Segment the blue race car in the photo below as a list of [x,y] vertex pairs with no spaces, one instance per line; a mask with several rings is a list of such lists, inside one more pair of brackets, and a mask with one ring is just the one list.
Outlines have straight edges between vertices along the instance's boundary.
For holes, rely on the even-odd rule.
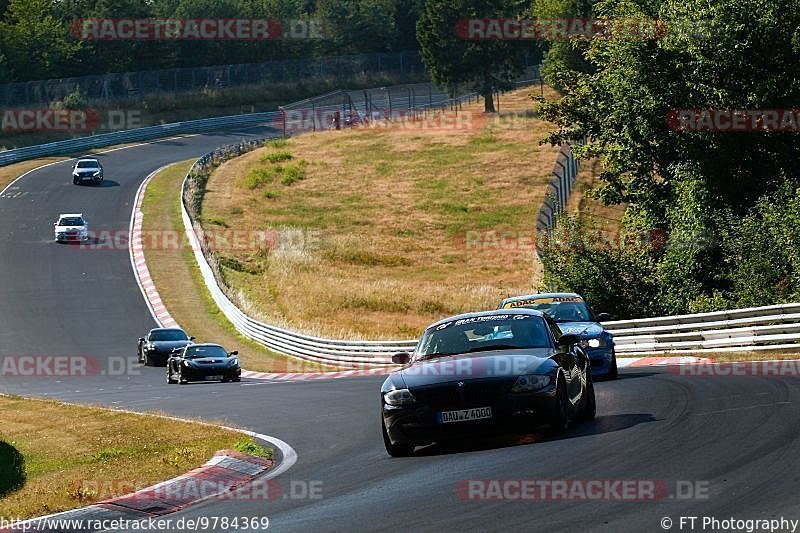
[[574,293],[541,293],[503,299],[498,309],[527,308],[534,309],[544,312],[553,319],[564,334],[572,334],[580,336],[581,340],[579,344],[587,353],[591,363],[593,376],[605,376],[612,379],[617,377],[618,371],[613,338],[612,334],[604,329],[600,321],[609,320],[610,316],[606,313],[594,314],[589,308],[581,296]]

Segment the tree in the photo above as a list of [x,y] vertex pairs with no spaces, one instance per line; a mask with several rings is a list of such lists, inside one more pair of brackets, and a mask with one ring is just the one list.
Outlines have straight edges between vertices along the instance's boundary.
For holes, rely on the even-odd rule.
[[9,0],[6,16],[0,24],[0,46],[6,57],[7,68],[17,80],[43,79],[49,77],[67,64],[80,48],[81,44],[70,37],[66,23],[56,15],[56,4],[49,0]]
[[531,41],[518,41],[498,39],[480,40],[467,40],[458,35],[457,26],[463,20],[473,18],[513,18],[524,15],[526,4],[512,0],[426,0],[417,25],[417,36],[423,60],[434,82],[450,87],[465,84],[474,88],[484,99],[485,112],[495,112],[493,94],[495,89],[506,85],[524,66],[525,53],[537,50],[537,45]]
[[[669,117],[677,110],[739,109],[744,110],[792,109],[800,97],[800,88],[795,71],[800,49],[800,17],[795,0],[777,0],[766,4],[758,0],[665,0],[647,3],[601,1],[595,7],[597,17],[608,18],[662,20],[666,34],[590,41],[584,57],[592,69],[583,72],[561,64],[555,74],[563,87],[563,99],[554,103],[541,102],[540,114],[559,126],[546,141],[557,144],[586,138],[584,146],[573,146],[579,158],[598,158],[603,168],[598,197],[609,203],[629,203],[627,223],[638,228],[657,228],[666,234],[666,247],[660,252],[654,274],[656,293],[644,296],[660,302],[665,313],[684,312],[734,301],[743,295],[737,275],[747,275],[730,261],[730,239],[753,235],[753,219],[777,222],[778,218],[752,214],[761,201],[785,185],[794,191],[800,183],[800,132],[734,132],[679,130],[669,124]],[[751,273],[758,272],[759,280],[785,279],[778,266],[768,273],[765,262],[756,263],[751,256],[743,256]],[[764,235],[784,235],[775,246],[799,243],[776,230],[764,228]],[[744,217],[752,221],[741,233],[730,228]]]

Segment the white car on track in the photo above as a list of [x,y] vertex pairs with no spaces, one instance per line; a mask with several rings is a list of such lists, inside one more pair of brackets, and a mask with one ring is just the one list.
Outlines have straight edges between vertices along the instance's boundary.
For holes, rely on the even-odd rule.
[[54,226],[55,242],[83,242],[89,240],[89,234],[88,225],[82,213],[70,213],[66,214],[61,214]]

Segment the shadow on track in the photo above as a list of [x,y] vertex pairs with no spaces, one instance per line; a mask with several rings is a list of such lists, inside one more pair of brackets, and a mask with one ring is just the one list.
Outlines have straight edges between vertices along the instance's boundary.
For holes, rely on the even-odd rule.
[[653,422],[657,420],[653,415],[642,413],[600,416],[591,421],[575,422],[571,425],[569,430],[561,434],[555,434],[546,426],[537,427],[534,432],[527,434],[478,435],[466,437],[461,440],[451,440],[433,444],[420,448],[415,452],[413,456],[431,456],[470,452],[534,444],[540,442],[564,440],[574,438],[613,432],[627,429],[643,423]]
[[18,450],[10,444],[4,441],[0,441],[0,497],[4,496],[19,489],[24,486],[26,479],[24,458]]

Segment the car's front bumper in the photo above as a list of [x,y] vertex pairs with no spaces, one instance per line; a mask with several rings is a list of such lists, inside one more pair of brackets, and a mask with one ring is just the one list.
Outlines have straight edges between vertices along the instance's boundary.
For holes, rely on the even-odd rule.
[[[389,439],[394,444],[412,443],[418,445],[444,440],[478,435],[510,433],[528,430],[538,423],[545,423],[556,408],[555,386],[551,385],[541,391],[526,393],[508,393],[492,402],[462,406],[434,407],[425,405],[397,406],[382,405],[382,415]],[[439,423],[438,412],[473,408],[492,407],[492,418],[467,422]]]
[[181,377],[187,381],[207,381],[209,378],[218,376],[222,380],[240,379],[241,375],[241,367],[206,366],[200,367],[188,367],[184,365],[181,368]]
[[612,373],[615,365],[614,354],[614,349],[612,345],[607,347],[594,348],[585,348],[590,361],[593,376],[604,376]]
[[103,179],[102,175],[97,176],[89,175],[73,175],[73,179],[79,182],[87,182],[100,183]]
[[55,236],[55,240],[62,242],[86,242],[89,238],[88,233],[83,234],[79,233],[61,234],[56,233]]

